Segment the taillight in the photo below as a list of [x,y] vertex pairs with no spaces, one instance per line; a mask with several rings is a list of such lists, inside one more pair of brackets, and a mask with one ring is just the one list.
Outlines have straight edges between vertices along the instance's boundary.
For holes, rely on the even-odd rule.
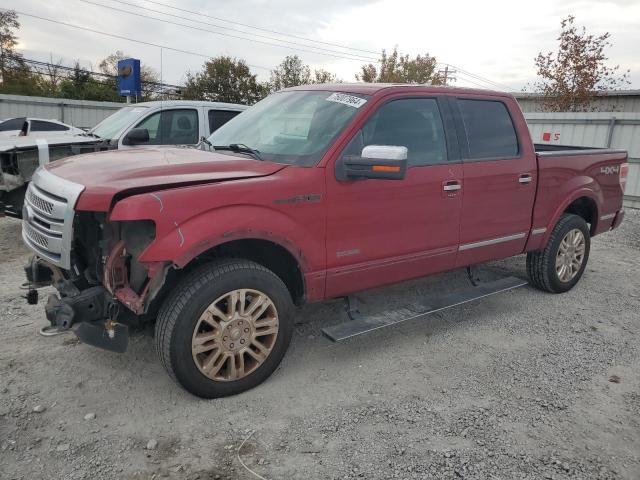
[[619,181],[622,191],[624,192],[627,180],[629,165],[628,163],[624,163],[620,166],[619,173]]

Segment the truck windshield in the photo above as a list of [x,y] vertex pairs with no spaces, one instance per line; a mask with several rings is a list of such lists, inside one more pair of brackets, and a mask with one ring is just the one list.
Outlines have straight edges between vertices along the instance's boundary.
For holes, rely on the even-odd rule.
[[238,154],[228,147],[232,145],[245,145],[249,148],[258,151],[261,159],[302,166],[313,166],[320,160],[337,136],[366,102],[368,96],[324,91],[288,91],[273,94],[237,116],[212,134],[208,139],[214,147],[221,147],[220,153],[229,154]]
[[128,107],[124,107],[119,110],[105,119],[88,132],[101,138],[109,140],[117,137],[123,129],[130,125],[137,118],[141,117],[148,107],[142,106],[132,106]]

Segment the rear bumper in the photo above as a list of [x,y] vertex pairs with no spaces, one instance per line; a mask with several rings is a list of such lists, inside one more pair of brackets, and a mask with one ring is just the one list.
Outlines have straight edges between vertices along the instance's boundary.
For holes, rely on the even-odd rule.
[[618,227],[622,222],[624,218],[625,213],[626,212],[622,209],[617,212],[615,217],[610,228],[612,230]]

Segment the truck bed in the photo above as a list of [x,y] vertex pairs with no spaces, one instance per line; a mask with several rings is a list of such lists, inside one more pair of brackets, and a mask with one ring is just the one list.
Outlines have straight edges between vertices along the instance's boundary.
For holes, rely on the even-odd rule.
[[618,153],[627,153],[623,150],[596,147],[576,146],[549,144],[534,144],[535,153],[542,154],[546,156],[552,156],[559,155],[566,156],[582,154],[588,155],[593,154]]

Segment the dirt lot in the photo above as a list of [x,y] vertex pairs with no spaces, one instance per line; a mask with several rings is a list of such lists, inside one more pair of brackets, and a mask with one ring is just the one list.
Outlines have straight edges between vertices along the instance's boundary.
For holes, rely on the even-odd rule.
[[[78,343],[72,334],[44,338],[35,332],[44,323],[43,296],[38,306],[28,306],[23,298],[21,266],[27,255],[21,243],[19,222],[0,218],[0,327],[0,477],[4,479],[103,479],[120,478],[253,479],[441,478],[488,479],[640,479],[640,211],[629,211],[621,230],[594,238],[589,268],[579,286],[565,295],[549,295],[527,287],[334,345],[319,334],[322,327],[340,321],[342,305],[339,301],[309,306],[300,311],[292,345],[279,370],[264,385],[236,397],[211,401],[196,399],[173,384],[156,359],[150,334],[136,334],[126,355],[106,352]],[[451,273],[361,295],[366,312],[414,301],[422,295],[466,284],[462,272]],[[523,256],[490,265],[493,270],[525,275]],[[252,475],[239,463],[243,462],[262,477]]]

